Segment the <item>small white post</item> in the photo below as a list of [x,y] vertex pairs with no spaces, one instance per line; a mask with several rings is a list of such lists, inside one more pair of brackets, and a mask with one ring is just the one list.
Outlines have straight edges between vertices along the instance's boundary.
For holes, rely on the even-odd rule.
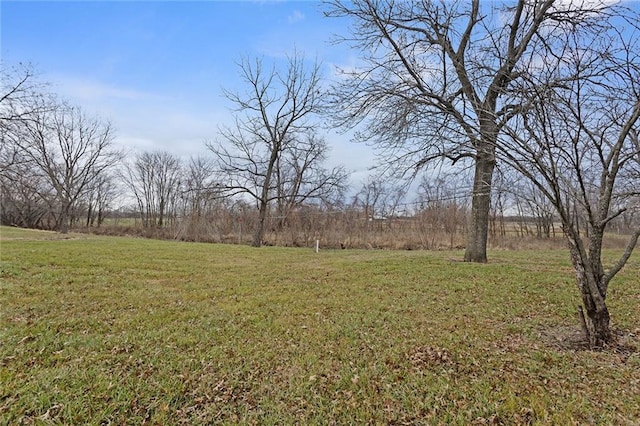
[[319,251],[319,241],[317,238],[315,246],[315,253],[318,253]]

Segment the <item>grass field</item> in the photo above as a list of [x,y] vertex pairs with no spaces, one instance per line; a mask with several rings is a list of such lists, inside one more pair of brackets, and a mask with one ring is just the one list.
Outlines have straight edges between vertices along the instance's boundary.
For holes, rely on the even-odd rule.
[[1,282],[0,287],[0,424],[406,424],[640,424],[640,256],[637,252],[609,289],[612,322],[628,350],[596,352],[568,349],[564,338],[572,335],[579,301],[566,251],[492,251],[487,265],[461,263],[462,252],[335,250],[314,254],[313,250],[185,243],[114,237],[76,236],[1,228],[0,235]]

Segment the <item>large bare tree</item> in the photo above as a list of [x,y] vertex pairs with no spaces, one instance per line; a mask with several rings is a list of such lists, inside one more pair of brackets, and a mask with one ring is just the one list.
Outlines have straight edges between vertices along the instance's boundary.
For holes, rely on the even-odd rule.
[[55,194],[55,205],[51,206],[56,222],[55,229],[66,234],[68,230],[74,208],[79,200],[97,179],[102,176],[121,159],[121,153],[113,145],[113,129],[110,123],[87,115],[78,107],[59,101],[47,108],[34,110],[29,113],[28,119],[23,117],[20,122],[20,132],[13,142],[22,158],[36,174],[45,178]]
[[[604,268],[602,251],[605,232],[613,221],[626,211],[639,208],[640,192],[640,145],[638,138],[640,131],[640,30],[638,15],[627,14],[625,30],[619,21],[605,26],[588,38],[573,32],[563,53],[560,67],[547,71],[564,84],[546,88],[534,86],[523,92],[536,101],[520,100],[532,106],[509,125],[509,137],[499,144],[499,156],[532,182],[554,207],[560,219],[569,247],[583,306],[584,329],[593,347],[611,342],[610,317],[606,302],[610,282],[627,262],[640,237],[640,224],[636,223],[625,249],[616,261]],[[580,233],[579,216],[584,218],[587,233]]]
[[[338,124],[357,129],[356,139],[373,143],[378,149],[384,163],[393,165],[400,173],[415,172],[434,160],[446,158],[454,163],[468,157],[473,163],[475,170],[472,193],[471,219],[468,231],[465,261],[485,262],[492,183],[496,160],[495,149],[506,124],[521,108],[509,102],[511,90],[518,90],[520,80],[537,69],[541,58],[560,58],[562,49],[562,29],[587,28],[596,22],[608,7],[595,1],[564,2],[551,0],[521,0],[499,4],[495,2],[463,1],[330,0],[325,3],[327,16],[347,18],[351,26],[350,34],[340,40],[360,50],[363,58],[352,68],[342,70],[342,81],[336,86],[335,97]],[[543,88],[551,82],[540,80],[536,83]]]
[[285,66],[266,68],[261,59],[252,60],[244,59],[238,64],[241,76],[247,88],[246,92],[225,91],[225,96],[235,105],[235,125],[220,128],[220,139],[206,143],[213,155],[220,174],[220,188],[229,196],[243,193],[256,201],[259,212],[259,216],[252,243],[256,247],[262,245],[270,204],[276,201],[285,216],[293,203],[322,196],[330,188],[339,186],[344,176],[343,169],[326,170],[320,167],[326,151],[326,145],[320,141],[315,133],[318,115],[322,110],[319,65],[306,66],[303,56],[296,54],[289,57]]

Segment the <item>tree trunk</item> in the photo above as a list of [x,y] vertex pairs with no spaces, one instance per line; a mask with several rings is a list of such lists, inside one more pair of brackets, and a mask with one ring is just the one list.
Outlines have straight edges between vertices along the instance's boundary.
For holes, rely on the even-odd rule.
[[588,282],[589,278],[584,275],[577,277],[578,283],[581,293],[583,303],[587,316],[585,319],[587,324],[587,330],[588,334],[586,337],[591,348],[599,348],[611,342],[612,336],[609,325],[610,321],[610,317],[608,309],[605,302],[605,297],[599,294],[593,295],[589,288]]
[[87,211],[86,226],[87,228],[91,226],[89,225],[92,225],[92,219],[93,211],[92,207],[93,205],[92,201],[89,201],[88,204]]
[[604,288],[602,281],[603,275],[592,264],[588,259],[582,245],[577,239],[578,238],[577,233],[572,237],[568,234],[572,262],[576,273],[576,280],[587,316],[585,320],[587,328],[587,339],[591,348],[598,348],[604,346],[612,341],[612,336],[609,325],[610,321],[610,317],[608,309],[606,305],[606,290],[600,290]]
[[491,201],[491,193],[493,172],[495,167],[495,154],[493,148],[487,148],[484,150],[479,149],[477,154],[473,187],[473,193],[470,226],[468,230],[467,241],[467,245],[464,257],[465,261],[470,262],[487,263],[487,256],[486,252]]
[[105,212],[103,208],[101,206],[98,210],[97,217],[97,227],[100,227],[104,221],[105,216]]
[[261,247],[264,233],[264,226],[266,219],[268,209],[269,197],[269,191],[274,170],[275,165],[279,157],[281,149],[281,141],[274,137],[272,143],[270,157],[262,186],[260,200],[258,224],[255,231],[252,244],[255,247]]
[[612,336],[609,325],[610,321],[610,317],[608,309],[605,304],[603,311],[587,312],[590,322],[589,326],[592,330],[590,333],[590,344],[592,348],[601,347],[612,342]]
[[69,225],[71,214],[71,203],[67,198],[63,198],[60,204],[61,206],[60,215],[56,224],[56,230],[63,234],[67,234],[69,231]]
[[253,237],[252,246],[257,247],[261,247],[264,233],[264,224],[266,219],[267,209],[267,201],[263,200],[260,204],[259,213],[258,223]]
[[164,224],[164,216],[165,204],[163,200],[160,200],[159,207],[159,215],[157,223],[158,227],[162,227]]
[[58,229],[58,233],[59,232],[63,234],[67,234],[69,230],[69,215],[65,207],[63,210],[59,219]]

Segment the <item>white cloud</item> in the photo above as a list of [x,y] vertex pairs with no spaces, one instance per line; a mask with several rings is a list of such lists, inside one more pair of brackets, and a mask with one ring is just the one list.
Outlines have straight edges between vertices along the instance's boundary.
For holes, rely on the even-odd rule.
[[216,138],[218,125],[230,120],[230,115],[224,106],[208,98],[189,93],[185,97],[185,93],[168,90],[162,93],[147,92],[123,87],[95,80],[66,75],[59,75],[52,78],[54,91],[69,101],[82,107],[85,112],[111,122],[115,130],[115,142],[127,151],[133,153],[147,151],[165,150],[184,158],[194,155],[206,155],[204,140]]
[[201,106],[180,104],[170,101],[156,105],[144,103],[128,106],[122,105],[114,110],[117,115],[112,118],[117,130],[116,142],[136,152],[147,151],[165,150],[184,158],[194,155],[203,155],[207,153],[203,141],[217,137],[218,125],[230,119],[227,112],[219,111],[214,107],[206,109]]
[[288,22],[289,24],[293,24],[304,20],[306,18],[305,17],[304,13],[300,12],[299,10],[295,10],[292,14],[287,17]]
[[147,93],[137,90],[112,86],[104,83],[92,80],[69,76],[59,77],[53,79],[59,84],[59,93],[66,97],[78,100],[84,102],[92,102],[103,101],[111,99],[116,99],[134,101],[153,98],[160,99],[160,96]]

